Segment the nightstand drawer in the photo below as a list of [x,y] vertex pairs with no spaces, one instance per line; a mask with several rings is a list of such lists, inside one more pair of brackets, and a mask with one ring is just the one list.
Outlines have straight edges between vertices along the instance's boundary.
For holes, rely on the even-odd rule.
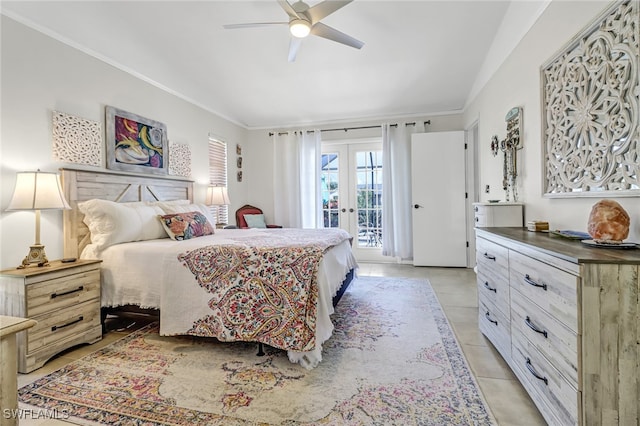
[[100,327],[100,303],[98,299],[56,311],[54,315],[44,315],[40,317],[32,317],[39,323],[31,329],[27,331],[27,353],[38,351],[42,347],[51,345],[54,346],[60,341],[64,340],[68,337],[82,334],[82,332],[95,327]]
[[59,309],[77,305],[92,299],[100,299],[100,273],[99,269],[89,271],[62,277],[30,285],[27,289],[27,317],[33,317]]

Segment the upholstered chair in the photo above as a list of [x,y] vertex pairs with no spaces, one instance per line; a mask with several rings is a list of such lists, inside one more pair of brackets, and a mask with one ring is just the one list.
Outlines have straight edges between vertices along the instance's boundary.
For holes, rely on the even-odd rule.
[[241,229],[252,228],[283,228],[279,225],[266,224],[263,212],[260,208],[248,204],[243,206],[236,211],[236,223],[237,227]]

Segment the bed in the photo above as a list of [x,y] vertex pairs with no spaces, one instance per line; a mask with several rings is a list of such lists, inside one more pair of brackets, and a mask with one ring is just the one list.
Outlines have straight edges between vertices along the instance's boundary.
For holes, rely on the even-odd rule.
[[[322,358],[322,344],[332,335],[333,327],[330,317],[339,297],[348,285],[357,265],[351,249],[351,237],[342,230],[259,229],[210,229],[213,221],[205,206],[193,204],[193,182],[182,178],[146,176],[115,172],[61,169],[63,188],[71,209],[64,212],[64,257],[100,258],[103,262],[101,306],[106,309],[134,306],[160,313],[160,335],[187,335],[217,338],[222,341],[251,341],[286,350],[291,361],[312,369]],[[191,222],[198,235],[173,234],[175,221],[192,220],[206,218],[204,224]]]

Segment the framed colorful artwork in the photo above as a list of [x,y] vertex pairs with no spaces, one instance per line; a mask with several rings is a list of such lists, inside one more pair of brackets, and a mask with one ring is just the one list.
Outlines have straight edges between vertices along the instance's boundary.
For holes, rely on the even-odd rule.
[[163,123],[153,120],[109,106],[106,106],[106,140],[107,168],[115,170],[164,175],[168,173],[168,143],[166,127]]

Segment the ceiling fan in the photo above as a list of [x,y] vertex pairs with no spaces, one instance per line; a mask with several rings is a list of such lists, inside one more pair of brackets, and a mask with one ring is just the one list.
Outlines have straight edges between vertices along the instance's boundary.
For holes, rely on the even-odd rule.
[[226,29],[233,29],[259,27],[279,25],[288,25],[292,37],[290,43],[288,57],[289,62],[294,62],[303,39],[310,34],[321,37],[358,49],[362,48],[364,43],[354,38],[320,22],[324,18],[343,7],[352,2],[354,0],[325,0],[311,7],[301,0],[291,4],[284,0],[277,0],[281,7],[287,14],[289,18],[289,22],[273,22],[251,23],[222,25]]

